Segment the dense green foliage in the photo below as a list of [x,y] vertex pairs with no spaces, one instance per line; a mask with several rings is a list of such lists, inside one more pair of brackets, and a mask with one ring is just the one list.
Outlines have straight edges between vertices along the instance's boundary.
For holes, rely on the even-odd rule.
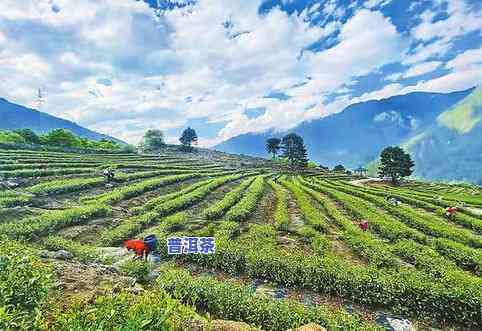
[[238,320],[261,326],[265,330],[287,330],[311,322],[319,323],[331,330],[381,330],[341,310],[331,311],[323,307],[315,308],[308,308],[296,301],[286,300],[274,301],[265,296],[254,294],[249,287],[230,282],[221,282],[209,277],[192,277],[189,273],[180,271],[166,270],[158,281],[158,285],[176,297],[207,311],[219,318]]
[[[374,308],[440,328],[463,327],[479,328],[482,323],[482,255],[482,219],[477,213],[482,204],[479,188],[459,185],[432,185],[416,182],[395,187],[384,183],[349,183],[350,174],[312,168],[282,167],[269,161],[260,166],[256,163],[244,163],[242,168],[222,166],[231,156],[210,152],[205,159],[203,149],[188,155],[166,145],[163,155],[86,154],[9,150],[0,150],[0,171],[15,178],[1,183],[0,199],[0,258],[0,289],[0,329],[16,325],[29,330],[40,324],[42,329],[67,330],[155,329],[193,330],[202,326],[209,330],[210,320],[220,318],[247,322],[252,326],[270,330],[292,329],[309,322],[319,323],[331,330],[377,330]],[[206,236],[215,237],[215,254],[167,255],[167,237]],[[125,239],[140,239],[152,234],[157,235],[162,266],[157,284],[154,280],[159,271],[155,255],[147,261],[131,260],[133,253],[121,248]],[[41,258],[55,266],[58,288],[48,293],[50,269],[34,256],[39,254],[33,247],[42,249]],[[449,219],[443,209],[454,204],[460,205],[459,213]],[[100,175],[105,168],[115,169],[115,180],[108,182]],[[331,308],[333,302],[353,305],[349,312]],[[326,300],[314,307],[293,299],[298,297],[303,300]],[[359,226],[360,220],[368,220],[370,226],[365,231]],[[388,197],[396,197],[402,203],[395,203]],[[24,293],[31,291],[32,302]],[[32,290],[25,282],[31,278]],[[12,302],[27,302],[15,306]],[[206,317],[202,319],[194,310]]]
[[181,136],[179,139],[182,145],[182,149],[186,151],[190,151],[192,148],[192,144],[197,144],[198,138],[197,134],[195,130],[189,127],[183,131]]
[[155,151],[160,149],[165,146],[164,135],[162,131],[156,129],[152,129],[147,131],[146,131],[141,144],[141,148],[145,151]]
[[21,130],[9,131],[0,131],[0,143],[11,144],[24,144],[39,145],[60,147],[85,149],[104,150],[121,150],[122,146],[116,142],[112,141],[113,140],[102,139],[98,141],[80,137],[65,129],[55,129],[43,135],[38,135],[29,129],[19,129]]
[[40,316],[40,311],[41,305],[45,302],[50,285],[51,277],[50,269],[38,259],[30,248],[22,244],[2,238],[0,238],[0,330],[22,330],[33,329]]
[[120,293],[113,296],[101,296],[96,299],[94,303],[87,305],[79,304],[72,307],[67,312],[60,312],[55,315],[53,323],[48,328],[60,331],[68,330],[77,331],[120,330],[188,330],[194,325],[203,325],[207,322],[190,308],[180,304],[180,302],[172,298],[166,293],[160,290],[152,290],[139,295],[128,293]]
[[266,142],[266,151],[271,154],[272,154],[273,159],[275,159],[277,154],[281,148],[281,139],[277,138],[269,138]]
[[294,133],[290,133],[282,138],[281,146],[283,153],[283,157],[287,159],[292,166],[299,166],[304,167],[307,165],[308,161],[307,151],[303,141],[302,137]]
[[406,177],[411,175],[413,171],[412,169],[414,165],[409,154],[405,152],[402,148],[394,146],[396,147],[388,147],[384,149],[381,153],[380,158],[380,164],[378,174],[381,177],[390,177],[393,183],[397,183],[401,178]]

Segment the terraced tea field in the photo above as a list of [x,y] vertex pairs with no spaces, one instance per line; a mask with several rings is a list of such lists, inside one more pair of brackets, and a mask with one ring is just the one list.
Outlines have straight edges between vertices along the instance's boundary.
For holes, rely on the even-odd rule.
[[[159,330],[164,329],[191,330],[289,330],[314,322],[330,330],[427,330],[431,328],[480,330],[482,326],[482,196],[480,187],[412,182],[399,188],[380,183],[352,183],[352,177],[338,173],[315,171],[298,174],[284,172],[268,162],[220,153],[181,153],[169,150],[161,155],[107,154],[77,154],[0,149],[0,174],[4,186],[0,192],[0,243],[42,258],[34,263],[52,274],[47,301],[42,304],[39,328],[62,330]],[[211,236],[216,240],[216,254],[167,255],[166,238],[175,236]],[[127,239],[141,238],[154,233],[160,240],[159,261],[134,262],[121,244]],[[101,173],[105,167],[116,168],[116,181],[108,183]],[[451,220],[444,215],[445,207],[459,205],[459,211]],[[368,232],[359,229],[358,220],[369,220]],[[399,207],[387,201],[386,196],[398,198],[402,203]]]

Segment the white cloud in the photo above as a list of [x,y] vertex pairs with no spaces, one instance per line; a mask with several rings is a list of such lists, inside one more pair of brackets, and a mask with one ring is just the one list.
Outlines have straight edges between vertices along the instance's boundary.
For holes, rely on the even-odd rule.
[[[295,14],[289,15],[276,8],[262,16],[258,15],[259,1],[201,1],[194,5],[164,12],[158,26],[150,19],[148,7],[144,4],[135,4],[125,1],[107,1],[102,4],[89,0],[82,4],[86,14],[84,18],[77,14],[80,5],[69,2],[59,2],[59,13],[47,12],[47,7],[37,6],[32,3],[21,10],[8,12],[8,17],[26,20],[37,20],[38,13],[45,13],[42,23],[53,28],[53,34],[60,26],[74,28],[79,48],[74,50],[67,44],[48,60],[60,71],[50,72],[41,66],[42,60],[41,53],[30,65],[37,63],[36,71],[43,74],[48,96],[44,109],[54,114],[70,118],[82,124],[127,138],[140,137],[144,130],[154,124],[167,128],[182,125],[191,118],[206,117],[230,121],[218,138],[222,139],[254,129],[287,128],[305,120],[340,110],[323,104],[324,96],[354,77],[371,71],[400,57],[403,41],[393,26],[381,13],[361,10],[344,25],[337,21],[329,22],[325,27],[313,26]],[[3,94],[21,103],[31,103],[39,82],[26,84],[30,89],[30,96],[24,86],[0,86]],[[330,49],[316,53],[307,50],[300,59],[301,50],[340,29],[339,43]],[[265,106],[267,111],[251,125],[247,125],[243,108]],[[143,44],[139,36],[147,36],[160,27],[159,34],[165,33],[159,45]],[[263,97],[274,90],[286,90],[291,97],[287,100],[267,99]],[[115,81],[112,87],[97,84],[98,78],[109,77]],[[27,78],[27,72],[14,69],[12,75],[17,77],[17,83]],[[373,21],[380,27],[376,33],[362,28]],[[140,56],[144,62],[143,67],[132,69]],[[12,57],[8,60],[14,63],[13,68],[21,67],[19,60]],[[228,32],[222,23],[229,20],[231,26]],[[73,21],[65,21],[66,14],[73,14]],[[299,86],[308,76],[312,77],[307,84]],[[158,69],[159,73],[146,73],[142,71]],[[338,9],[334,5],[332,15]],[[320,9],[313,5],[312,11]],[[23,87],[23,93],[17,93]]]
[[440,39],[433,42],[426,44],[423,43],[416,47],[409,56],[405,57],[401,62],[406,65],[410,64],[414,64],[422,62],[432,58],[436,58],[440,57],[445,54],[450,50],[452,46],[450,41],[444,39]]
[[452,60],[447,63],[446,67],[452,69],[460,69],[458,70],[469,69],[475,66],[482,66],[482,48],[477,49],[472,49],[465,52],[459,55]]
[[384,80],[389,81],[396,81],[400,80],[403,76],[403,73],[399,72],[398,72],[391,74],[385,77]]
[[367,8],[371,9],[377,7],[382,7],[387,5],[393,0],[366,0],[363,5]]
[[383,99],[399,94],[403,87],[403,85],[396,83],[392,84],[390,84],[383,87],[382,89],[370,92],[365,93],[359,97],[353,98],[352,101],[354,103],[366,101],[371,100],[378,100]]
[[[0,76],[13,78],[0,81],[0,95],[22,104],[33,105],[38,87],[45,91],[47,100],[42,110],[71,119],[95,129],[135,142],[147,128],[156,127],[167,129],[183,126],[191,119],[201,118],[228,123],[216,138],[199,140],[208,144],[253,130],[287,129],[304,120],[316,118],[341,110],[351,102],[386,97],[409,88],[398,84],[390,84],[378,91],[372,91],[352,100],[346,93],[356,89],[357,77],[376,72],[385,64],[402,62],[410,68],[399,77],[415,77],[434,70],[440,63],[434,60],[446,53],[452,46],[452,37],[475,30],[477,13],[468,13],[465,7],[451,4],[449,19],[434,23],[431,13],[422,14],[422,23],[409,32],[420,45],[407,58],[408,36],[400,34],[390,20],[374,8],[381,8],[391,1],[369,0],[363,6],[373,9],[357,9],[346,21],[337,20],[350,12],[333,0],[314,4],[301,13],[286,14],[277,7],[262,15],[258,14],[261,0],[201,0],[193,4],[164,11],[155,20],[151,9],[144,1],[121,0],[49,1],[45,0],[2,0],[0,6]],[[415,88],[451,88],[468,84],[479,77],[479,66],[475,60],[480,54],[475,51],[458,57],[446,65],[453,76],[419,84]],[[265,113],[254,120],[247,118],[244,109],[266,107]],[[447,32],[437,31],[452,27],[460,20],[460,13],[470,16],[461,29]],[[264,97],[274,91],[281,91],[290,97],[285,100]],[[322,12],[327,18],[319,25],[312,24],[313,15]],[[321,51],[313,51],[310,46],[328,37],[331,43],[321,45]],[[333,92],[345,93],[327,105]]]
[[442,63],[443,62],[433,61],[431,62],[426,62],[417,64],[411,67],[403,74],[403,78],[407,78],[419,76],[428,73],[432,72],[438,68]]
[[422,16],[422,22],[413,29],[412,33],[415,38],[426,41],[436,38],[449,39],[474,31],[480,30],[482,27],[482,16],[480,12],[472,11],[465,1],[461,0],[447,0],[447,10],[448,18],[434,22],[433,23],[434,14],[430,13]]
[[[406,42],[397,32],[394,26],[379,12],[374,12],[366,10],[359,10],[342,28],[339,37],[340,43],[331,48],[319,53],[314,53],[308,52],[308,59],[309,71],[323,78],[323,82],[311,82],[311,85],[319,85],[315,88],[325,87],[325,92],[338,86],[347,81],[352,77],[366,74],[388,63],[395,62],[401,58],[405,50]],[[365,26],[377,26],[377,29],[366,29]],[[327,76],[331,79],[326,81]]]

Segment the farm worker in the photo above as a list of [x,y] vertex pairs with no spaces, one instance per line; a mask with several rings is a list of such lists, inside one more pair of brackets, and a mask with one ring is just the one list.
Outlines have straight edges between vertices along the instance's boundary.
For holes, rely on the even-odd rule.
[[144,240],[136,239],[131,239],[133,240],[128,240],[124,242],[124,247],[129,251],[133,250],[135,253],[134,259],[139,258],[143,258],[147,259],[149,252],[150,254],[150,249],[149,245],[146,244]]
[[389,199],[389,202],[394,205],[397,206],[401,205],[401,202],[397,199],[393,197]]
[[155,251],[157,247],[158,241],[157,237],[153,234],[149,235],[144,238],[144,242],[147,246],[148,247],[150,252]]
[[103,173],[104,177],[106,177],[107,180],[110,181],[114,179],[114,172],[110,169],[105,169]]
[[450,218],[455,215],[455,214],[457,211],[457,207],[448,207],[446,210],[446,211],[445,215]]
[[367,231],[368,229],[368,221],[366,220],[361,220],[359,223],[360,230],[361,228],[363,231]]

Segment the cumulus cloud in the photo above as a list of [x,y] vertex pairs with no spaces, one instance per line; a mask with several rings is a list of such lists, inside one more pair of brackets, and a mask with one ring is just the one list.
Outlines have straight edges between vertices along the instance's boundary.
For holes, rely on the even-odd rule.
[[451,39],[473,31],[480,30],[482,25],[482,16],[480,12],[471,10],[471,7],[464,0],[446,0],[447,10],[447,18],[442,20],[434,21],[436,14],[428,10],[421,15],[422,21],[420,24],[413,28],[412,34],[416,38],[425,41],[429,41],[436,38]]
[[405,78],[414,77],[429,73],[437,69],[442,63],[443,62],[435,61],[431,61],[433,62],[428,62],[420,63],[414,66],[407,70],[403,76]]
[[[13,78],[0,81],[0,95],[18,103],[33,106],[38,87],[44,91],[47,98],[42,110],[133,142],[137,141],[146,129],[155,127],[163,129],[179,128],[193,119],[205,118],[212,122],[227,123],[217,137],[206,139],[201,136],[201,143],[212,144],[247,131],[290,128],[302,121],[321,117],[341,110],[352,102],[384,97],[412,89],[454,89],[480,79],[480,50],[464,53],[446,63],[441,58],[453,47],[453,39],[480,28],[480,13],[471,11],[462,1],[450,1],[446,19],[435,21],[435,12],[427,12],[421,15],[419,24],[407,33],[401,33],[389,18],[379,10],[388,7],[389,0],[369,0],[358,6],[343,7],[338,1],[317,2],[300,11],[288,13],[275,6],[266,12],[260,13],[261,0],[231,0],[170,1],[173,6],[155,11],[142,1],[125,0],[81,1],[59,0],[2,0],[0,4],[0,76]],[[421,81],[411,87],[392,83],[378,90],[366,92],[356,99],[348,94],[357,90],[358,77],[379,72],[385,65],[400,62],[407,70],[391,74],[391,79],[417,77],[443,67],[451,72],[432,81]],[[248,119],[245,109],[265,108],[263,115]],[[265,98],[278,93],[287,96],[283,98]]]

